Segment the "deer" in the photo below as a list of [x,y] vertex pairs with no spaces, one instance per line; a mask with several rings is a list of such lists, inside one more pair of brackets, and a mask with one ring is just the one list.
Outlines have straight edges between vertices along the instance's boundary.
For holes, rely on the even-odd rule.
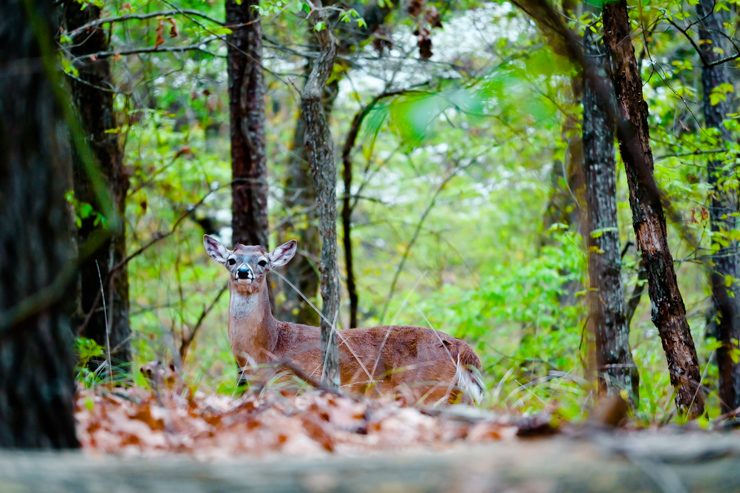
[[[466,342],[435,329],[411,326],[384,325],[372,327],[337,330],[341,389],[373,397],[386,395],[413,403],[454,403],[462,401],[479,404],[485,389],[482,379],[480,358]],[[204,234],[203,245],[209,257],[226,268],[229,273],[228,287],[230,295],[229,305],[228,336],[230,346],[241,372],[248,373],[281,361],[288,361],[304,375],[322,376],[321,328],[312,326],[276,320],[272,313],[267,286],[267,274],[276,268],[286,265],[297,252],[297,240],[290,240],[269,253],[261,246],[237,245],[230,251],[216,238]]]

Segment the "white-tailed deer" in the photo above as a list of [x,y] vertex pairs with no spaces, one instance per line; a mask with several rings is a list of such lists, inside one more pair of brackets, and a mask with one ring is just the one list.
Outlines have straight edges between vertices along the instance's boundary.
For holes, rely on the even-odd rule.
[[[412,402],[453,402],[467,396],[477,403],[482,398],[484,386],[480,377],[480,360],[469,345],[458,339],[432,329],[409,326],[379,326],[338,331],[341,383],[343,388],[371,395],[375,392],[392,394]],[[226,267],[230,274],[229,337],[231,348],[239,366],[244,370],[286,359],[307,374],[319,378],[322,372],[320,341],[320,327],[277,321],[272,315],[266,282],[267,273],[274,268],[286,265],[296,252],[298,242],[291,240],[268,253],[260,246],[237,245],[232,252],[215,238],[205,235],[203,239],[206,252],[212,259]]]

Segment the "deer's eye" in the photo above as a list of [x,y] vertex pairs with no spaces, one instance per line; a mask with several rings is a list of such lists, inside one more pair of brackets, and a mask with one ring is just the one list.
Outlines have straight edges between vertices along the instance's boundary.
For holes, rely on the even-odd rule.
[[267,266],[268,262],[264,259],[260,259],[258,263],[259,266],[263,267]]
[[237,261],[233,258],[229,258],[231,259],[227,259],[229,260],[227,261],[229,265],[234,265],[236,262]]

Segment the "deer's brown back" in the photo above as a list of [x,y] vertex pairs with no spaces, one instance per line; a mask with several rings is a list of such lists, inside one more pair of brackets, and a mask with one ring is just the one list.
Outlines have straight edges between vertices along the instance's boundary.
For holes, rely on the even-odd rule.
[[[436,400],[449,393],[454,384],[458,361],[480,368],[480,362],[472,350],[465,342],[441,332],[425,328],[409,326],[379,326],[375,327],[351,329],[339,331],[340,370],[342,386],[361,393],[379,394],[405,392],[412,399],[426,398]],[[314,378],[321,378],[320,328],[290,323],[280,323],[280,332],[274,354],[281,358],[288,358]]]

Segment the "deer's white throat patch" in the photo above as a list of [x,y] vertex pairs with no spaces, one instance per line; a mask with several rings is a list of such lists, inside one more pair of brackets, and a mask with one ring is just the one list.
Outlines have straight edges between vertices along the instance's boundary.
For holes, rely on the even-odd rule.
[[243,295],[233,290],[230,297],[230,304],[229,308],[231,316],[238,319],[250,317],[259,305],[259,292],[251,295]]

